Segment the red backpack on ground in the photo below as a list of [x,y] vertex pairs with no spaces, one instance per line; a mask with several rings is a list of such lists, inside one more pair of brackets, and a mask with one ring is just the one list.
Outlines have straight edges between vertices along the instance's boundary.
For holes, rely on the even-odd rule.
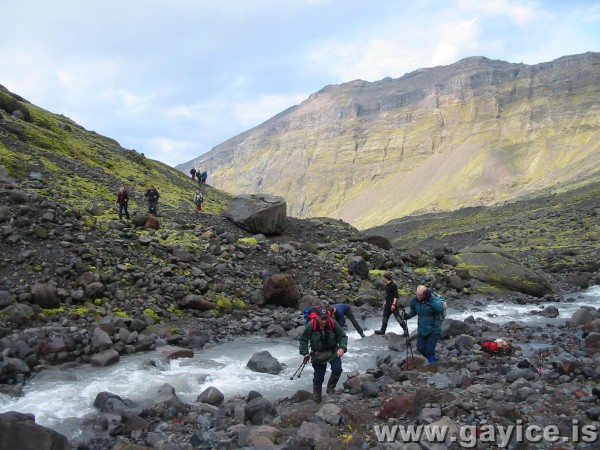
[[497,339],[494,341],[484,341],[482,344],[482,350],[494,356],[507,356],[512,355],[513,351],[512,346],[506,341],[502,339]]

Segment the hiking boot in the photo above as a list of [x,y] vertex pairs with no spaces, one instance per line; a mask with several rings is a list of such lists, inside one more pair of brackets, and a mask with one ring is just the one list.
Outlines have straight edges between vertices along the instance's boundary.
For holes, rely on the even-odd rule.
[[375,329],[374,334],[379,335],[384,335],[385,333],[385,331],[381,330],[376,330]]
[[326,392],[329,396],[330,395],[335,393],[335,388],[339,379],[341,375],[341,374],[332,373],[328,381],[327,386]]
[[313,400],[317,403],[321,403],[322,389],[322,384],[313,384]]

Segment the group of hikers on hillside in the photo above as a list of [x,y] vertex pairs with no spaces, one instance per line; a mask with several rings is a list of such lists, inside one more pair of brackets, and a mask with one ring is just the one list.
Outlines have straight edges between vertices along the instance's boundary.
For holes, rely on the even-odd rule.
[[[313,400],[319,404],[322,399],[322,389],[328,362],[332,370],[326,386],[326,394],[333,394],[342,372],[342,357],[348,350],[348,342],[346,316],[363,339],[366,335],[356,319],[349,304],[342,303],[326,306],[315,306],[306,310],[306,324],[299,341],[299,353],[304,356],[301,368],[310,361],[314,371],[313,380]],[[423,285],[418,286],[415,294],[410,301],[408,313],[400,313],[398,288],[390,273],[386,273],[382,279],[386,286],[383,306],[382,327],[373,334],[385,335],[389,318],[392,314],[401,326],[409,346],[409,335],[406,320],[418,316],[417,333],[417,351],[427,359],[432,369],[437,367],[436,345],[441,333],[441,324],[445,307],[442,297],[432,294],[431,290]]]
[[[158,209],[160,194],[154,185],[150,185],[144,195],[148,208],[148,213],[154,216],[158,216]],[[119,219],[122,220],[124,215],[129,221],[130,217],[128,210],[129,195],[124,186],[121,186],[116,195],[116,204],[118,207],[118,211]],[[204,195],[201,188],[198,188],[193,197],[193,202],[195,206],[195,218],[196,222],[200,219],[200,214],[203,210]],[[198,181],[201,185],[206,182],[207,174],[205,171],[198,175]],[[195,179],[196,174],[196,170],[189,171],[192,175],[192,179]]]
[[190,174],[193,180],[197,179],[199,185],[205,184],[207,179],[207,172],[205,171],[200,172],[200,171],[195,168],[190,169]]

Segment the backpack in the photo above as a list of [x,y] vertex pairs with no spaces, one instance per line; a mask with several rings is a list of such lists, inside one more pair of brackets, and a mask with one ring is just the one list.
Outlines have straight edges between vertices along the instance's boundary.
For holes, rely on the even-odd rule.
[[201,193],[197,193],[194,198],[194,202],[197,206],[201,206],[203,202],[203,196]]
[[440,295],[435,294],[435,296],[438,300],[442,302],[442,310],[438,315],[438,320],[441,322],[445,320],[447,316],[447,313],[446,298]]
[[316,318],[316,312],[322,307],[320,306],[314,306],[312,307],[308,307],[304,308],[304,321],[305,325],[311,320],[315,318]]
[[497,339],[494,341],[484,341],[482,344],[482,350],[485,352],[490,354],[494,356],[511,356],[513,353],[513,349],[511,345],[506,341],[502,339]]
[[[309,307],[304,308],[304,313],[305,327],[311,321],[313,330],[315,330],[317,326],[316,317],[317,319],[317,311],[323,308],[323,306],[315,306]],[[332,329],[334,328],[333,323],[332,312],[328,309],[328,319],[329,324]]]

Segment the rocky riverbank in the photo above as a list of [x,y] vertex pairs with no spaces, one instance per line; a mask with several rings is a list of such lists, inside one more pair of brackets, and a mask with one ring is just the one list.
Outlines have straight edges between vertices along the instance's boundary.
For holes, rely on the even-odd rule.
[[[32,376],[59,376],[56,367],[66,363],[90,364],[99,367],[117,363],[122,355],[175,346],[174,357],[224,339],[234,339],[247,333],[295,338],[302,323],[301,308],[312,303],[350,302],[361,313],[378,315],[382,292],[381,274],[392,271],[405,303],[417,285],[425,282],[447,297],[450,305],[458,308],[496,301],[536,304],[543,300],[560,300],[560,293],[599,283],[598,272],[576,270],[549,274],[534,267],[522,267],[517,259],[495,245],[478,246],[473,241],[467,252],[449,243],[431,250],[416,247],[394,248],[386,237],[366,235],[342,222],[324,218],[305,220],[288,219],[285,235],[269,236],[245,232],[219,214],[206,214],[195,224],[192,213],[165,206],[156,222],[137,210],[130,221],[121,221],[107,212],[112,206],[99,202],[82,209],[66,203],[52,180],[34,173],[19,181],[0,175],[0,231],[3,243],[0,258],[0,392],[17,397]],[[514,324],[503,328],[480,320],[446,321],[448,338],[440,344],[442,361],[436,374],[424,370],[419,359],[406,368],[404,338],[391,335],[368,338],[387,352],[369,372],[349,374],[343,388],[321,405],[314,404],[306,391],[272,403],[260,396],[261,386],[242,398],[224,399],[212,391],[191,405],[178,400],[173,389],[166,386],[153,407],[142,407],[108,393],[97,399],[98,414],[90,418],[83,437],[71,444],[33,425],[26,417],[2,416],[0,427],[4,435],[42,439],[36,448],[141,449],[234,448],[265,445],[286,448],[378,448],[374,425],[427,423],[441,419],[451,427],[482,424],[555,423],[562,429],[572,418],[593,426],[597,417],[595,387],[598,381],[596,309],[589,309],[567,326],[538,328]],[[544,343],[547,347],[543,354],[491,359],[479,350],[480,340],[500,335],[515,343]],[[530,368],[543,366],[541,375]]]
[[[580,309],[564,325],[528,326],[515,322],[499,325],[481,319],[445,320],[443,338],[438,346],[441,362],[435,367],[429,366],[423,358],[407,349],[405,337],[391,333],[366,337],[378,355],[376,365],[363,372],[344,373],[335,394],[326,396],[321,404],[315,404],[309,391],[300,390],[290,397],[271,401],[263,397],[265,386],[258,386],[246,395],[227,398],[215,387],[199,393],[195,402],[183,402],[168,383],[158,389],[152,405],[140,405],[109,392],[99,392],[94,405],[98,412],[85,417],[82,435],[59,447],[50,447],[50,442],[57,442],[57,436],[39,428],[27,428],[27,437],[23,433],[23,423],[9,413],[0,416],[0,428],[27,443],[34,439],[43,444],[36,448],[118,449],[122,450],[218,448],[229,449],[250,447],[282,449],[329,448],[374,448],[429,449],[461,448],[452,439],[463,440],[463,448],[516,448],[592,449],[598,446],[600,404],[600,368],[598,352],[600,339],[600,312],[594,307]],[[403,441],[401,434],[387,435],[384,427],[420,426],[447,434],[440,443],[432,435],[411,444]],[[513,344],[515,351],[512,356],[491,356],[481,350],[481,341],[502,337]],[[545,426],[553,438],[533,443],[515,433],[505,447],[500,445],[501,433],[509,428],[528,430],[536,438]],[[157,352],[165,359],[189,357],[193,351],[188,346],[162,345]],[[283,337],[294,338],[302,328],[300,315],[287,311],[292,325]],[[69,372],[55,368],[39,373],[50,380],[69,376]],[[195,336],[193,323],[173,323],[191,341]],[[244,333],[241,322],[233,332]]]

